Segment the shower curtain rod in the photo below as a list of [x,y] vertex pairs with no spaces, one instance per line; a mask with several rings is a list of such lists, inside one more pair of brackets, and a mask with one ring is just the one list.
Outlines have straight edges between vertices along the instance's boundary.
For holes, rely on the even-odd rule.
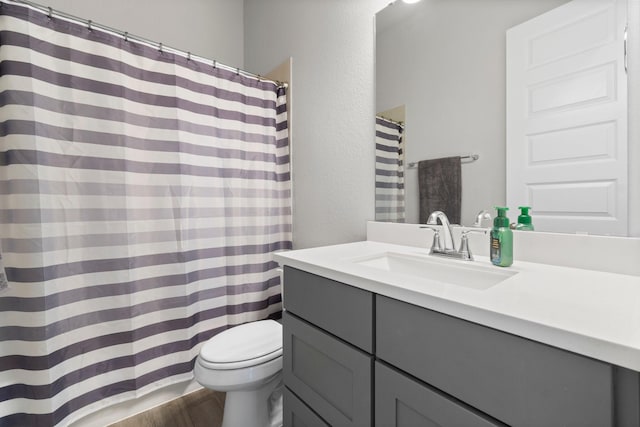
[[126,41],[131,40],[142,43],[150,47],[156,48],[162,52],[169,52],[186,58],[192,60],[207,64],[212,64],[213,68],[220,68],[241,75],[261,81],[274,83],[278,87],[288,87],[287,83],[265,78],[257,74],[246,71],[236,67],[232,67],[214,60],[209,59],[201,56],[192,54],[191,52],[167,46],[160,42],[156,42],[152,40],[94,22],[91,20],[85,19],[27,0],[0,0],[0,6],[4,3],[22,4],[47,14],[50,18],[56,16],[68,21],[83,24],[90,30],[96,28],[114,35],[121,37]]
[[[470,154],[468,155],[460,156],[461,163],[470,163],[474,162],[479,159],[480,156],[477,154]],[[418,162],[411,162],[407,164],[407,168],[409,169],[413,169],[418,167]]]

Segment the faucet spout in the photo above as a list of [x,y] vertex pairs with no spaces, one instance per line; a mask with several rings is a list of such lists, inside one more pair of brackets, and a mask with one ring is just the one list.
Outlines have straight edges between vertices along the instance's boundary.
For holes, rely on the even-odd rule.
[[476,217],[476,221],[474,222],[473,227],[483,227],[484,223],[486,222],[488,227],[491,227],[492,221],[492,220],[491,216],[489,212],[485,210],[481,210],[477,215]]
[[443,227],[443,231],[441,235],[441,249],[445,251],[456,251],[452,231],[451,225],[445,213],[441,211],[435,211],[430,214],[426,224],[433,225],[438,224],[438,219]]

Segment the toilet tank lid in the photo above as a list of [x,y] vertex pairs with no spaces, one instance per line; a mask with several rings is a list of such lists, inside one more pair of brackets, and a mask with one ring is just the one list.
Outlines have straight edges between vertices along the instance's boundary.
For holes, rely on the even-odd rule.
[[276,351],[282,348],[282,328],[281,324],[273,320],[264,320],[248,323],[233,327],[222,332],[208,340],[203,346],[200,351],[200,356],[205,360],[209,362],[220,363],[229,363],[248,360],[255,359]]

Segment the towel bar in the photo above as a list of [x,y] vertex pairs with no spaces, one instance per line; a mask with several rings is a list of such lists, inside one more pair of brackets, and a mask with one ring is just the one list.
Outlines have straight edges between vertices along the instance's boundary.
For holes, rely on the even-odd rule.
[[[472,154],[468,155],[462,156],[459,158],[461,159],[461,163],[470,163],[474,162],[479,159],[479,155],[477,154]],[[407,164],[407,169],[412,169],[417,168],[418,164],[418,162],[411,162]]]

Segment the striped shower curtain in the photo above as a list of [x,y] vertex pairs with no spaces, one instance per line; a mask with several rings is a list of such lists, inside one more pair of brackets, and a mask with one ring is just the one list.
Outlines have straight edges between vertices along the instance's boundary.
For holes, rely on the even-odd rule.
[[394,222],[405,222],[405,200],[404,177],[404,153],[403,126],[376,115],[376,164],[375,195],[375,221]]
[[201,343],[230,326],[275,315],[281,310],[280,282],[272,252],[291,248],[291,211],[288,136],[284,88],[177,55],[11,3],[0,3],[0,247],[10,287],[0,292],[0,426],[63,426],[105,406],[141,396],[160,387],[192,378],[192,367]]

